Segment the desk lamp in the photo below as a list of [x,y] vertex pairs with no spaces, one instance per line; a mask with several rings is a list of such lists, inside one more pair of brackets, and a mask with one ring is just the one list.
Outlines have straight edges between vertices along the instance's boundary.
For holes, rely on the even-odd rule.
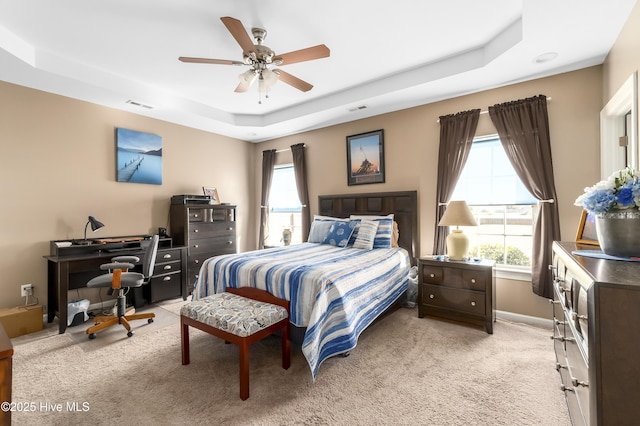
[[105,226],[103,223],[97,220],[92,216],[88,216],[88,221],[85,226],[84,235],[84,239],[79,243],[83,245],[87,245],[91,244],[91,241],[87,240],[87,229],[90,224],[91,228],[93,232],[94,232],[101,228]]
[[446,238],[446,242],[448,255],[451,260],[462,260],[467,257],[469,245],[469,239],[458,226],[478,226],[466,202],[464,201],[450,201],[444,214],[438,224],[438,226],[456,226],[456,229],[452,230]]

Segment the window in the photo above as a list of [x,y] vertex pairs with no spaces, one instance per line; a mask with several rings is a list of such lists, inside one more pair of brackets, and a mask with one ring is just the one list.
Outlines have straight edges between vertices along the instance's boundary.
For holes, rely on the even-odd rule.
[[497,135],[475,139],[469,155],[451,200],[465,200],[473,213],[478,224],[478,227],[462,227],[470,242],[470,256],[496,260],[496,266],[508,267],[516,269],[529,270],[531,266],[533,223],[538,207],[537,201],[524,186],[509,161]]
[[267,237],[266,245],[273,246],[283,244],[283,231],[288,228],[292,233],[291,244],[300,243],[302,239],[301,232],[301,213],[302,207],[298,197],[293,164],[275,166],[270,193],[269,204],[269,234]]

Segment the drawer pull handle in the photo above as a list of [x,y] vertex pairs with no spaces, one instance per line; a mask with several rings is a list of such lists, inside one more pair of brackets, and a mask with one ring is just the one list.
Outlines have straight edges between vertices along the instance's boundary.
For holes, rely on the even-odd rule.
[[194,229],[194,232],[197,233],[200,231],[198,229]]
[[431,273],[430,276],[432,278],[436,277],[435,276],[435,274]]
[[571,317],[573,321],[580,320],[587,320],[588,317],[585,315],[580,315],[575,312],[572,312],[571,315]]
[[476,306],[476,302],[474,301],[473,301],[470,303],[472,304],[470,305],[475,307]]
[[200,246],[198,244],[194,244],[194,248],[198,248]]
[[573,386],[576,387],[580,386],[585,387],[589,387],[589,386],[587,382],[580,381],[576,378],[572,377],[571,380]]
[[170,254],[164,254],[163,257],[164,259],[168,259],[172,258],[172,255]]
[[199,260],[197,259],[193,261],[195,262],[194,263],[198,264],[199,262]]
[[172,268],[172,266],[170,265],[165,265],[163,269],[166,270],[171,270]]
[[233,229],[234,228],[230,227],[226,229],[229,231],[232,231]]
[[169,281],[171,280],[171,276],[167,276],[163,278],[163,281]]
[[470,282],[475,284],[476,282],[475,278],[473,278],[470,280],[472,281]]
[[557,300],[549,299],[549,303],[552,304],[561,304],[561,302]]
[[565,386],[566,385],[561,385],[560,388],[562,391],[575,392],[575,390],[573,388]]
[[233,241],[227,241],[227,244],[233,244]]
[[434,294],[430,294],[429,297],[430,299],[434,299],[435,298]]
[[556,363],[556,367],[555,367],[557,371],[560,371],[561,369],[565,369],[568,367],[559,363]]
[[194,214],[194,217],[197,218],[200,216],[198,214]]

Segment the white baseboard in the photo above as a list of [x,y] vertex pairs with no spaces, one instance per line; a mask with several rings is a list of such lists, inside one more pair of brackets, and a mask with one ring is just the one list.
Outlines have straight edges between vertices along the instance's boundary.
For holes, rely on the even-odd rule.
[[496,310],[496,317],[504,319],[513,322],[522,323],[530,325],[537,327],[551,330],[553,326],[553,321],[549,319],[519,314],[511,312]]

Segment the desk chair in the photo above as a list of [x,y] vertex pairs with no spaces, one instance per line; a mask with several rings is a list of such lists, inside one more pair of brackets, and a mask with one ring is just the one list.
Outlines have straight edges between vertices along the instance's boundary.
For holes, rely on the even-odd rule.
[[122,324],[128,331],[127,336],[131,337],[134,333],[129,323],[130,320],[147,319],[149,323],[153,323],[154,313],[134,314],[126,315],[126,294],[123,288],[139,287],[149,282],[154,269],[159,239],[158,235],[154,235],[150,240],[145,240],[141,244],[145,249],[142,265],[142,273],[127,271],[140,261],[139,257],[131,256],[120,256],[112,258],[110,263],[101,265],[99,269],[109,272],[92,279],[87,283],[87,287],[94,288],[110,287],[113,291],[117,291],[118,295],[116,303],[117,309],[117,316],[98,316],[94,318],[95,325],[86,329],[89,339],[95,339],[96,332],[117,324]]

